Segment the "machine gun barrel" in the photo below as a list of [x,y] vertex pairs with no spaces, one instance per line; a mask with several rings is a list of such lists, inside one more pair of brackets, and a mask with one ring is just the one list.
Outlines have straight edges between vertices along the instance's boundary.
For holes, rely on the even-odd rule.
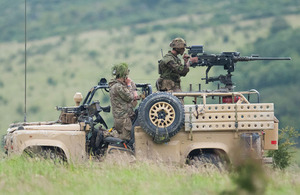
[[234,59],[236,62],[239,61],[249,61],[264,60],[291,60],[291,57],[264,57],[253,56],[249,57],[234,57]]

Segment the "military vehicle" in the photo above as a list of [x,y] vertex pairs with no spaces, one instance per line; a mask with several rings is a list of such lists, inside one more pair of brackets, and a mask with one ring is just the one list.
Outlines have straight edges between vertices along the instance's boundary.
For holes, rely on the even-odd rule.
[[[224,69],[228,71],[228,75],[211,78],[206,77],[206,82],[221,81],[226,87],[213,90],[201,90],[199,86],[198,91],[180,92],[158,92],[152,93],[152,88],[150,84],[137,84],[142,99],[136,111],[136,116],[132,123],[131,140],[123,140],[110,136],[110,130],[101,115],[110,113],[110,106],[103,107],[95,97],[95,93],[99,90],[110,91],[107,82],[104,78],[88,92],[82,103],[82,95],[78,92],[74,97],[77,106],[65,107],[56,107],[61,112],[58,121],[48,122],[27,122],[11,124],[4,138],[4,145],[5,151],[8,155],[25,153],[45,155],[45,152],[50,153],[50,157],[58,157],[69,162],[82,162],[91,157],[101,159],[112,153],[128,153],[135,156],[137,160],[149,159],[157,161],[177,163],[181,164],[198,162],[203,163],[210,161],[216,164],[234,162],[238,153],[238,158],[243,158],[250,155],[262,162],[269,162],[273,159],[264,157],[264,150],[278,150],[278,121],[274,114],[274,103],[260,103],[260,95],[258,91],[254,90],[238,92],[234,92],[231,80],[231,73],[234,69],[234,64],[239,54],[227,52],[218,57],[212,56],[199,62],[200,66],[206,65],[210,69],[215,63],[224,65]],[[184,103],[189,98],[192,104]],[[199,46],[190,48],[196,48],[198,53]],[[207,63],[212,59],[214,63]]]
[[[58,120],[51,122],[27,122],[11,124],[4,139],[4,147],[7,155],[29,153],[43,154],[48,151],[52,157],[59,157],[70,162],[84,162],[90,155],[102,158],[111,153],[120,152],[127,152],[136,156],[136,159],[148,159],[179,163],[185,163],[191,160],[206,160],[231,161],[239,148],[243,148],[244,154],[253,151],[257,159],[264,160],[263,150],[276,150],[278,146],[278,121],[274,115],[274,103],[259,103],[259,93],[255,90],[243,92],[222,92],[222,90],[193,92],[182,92],[174,93],[160,92],[152,93],[151,84],[137,84],[141,89],[143,99],[136,111],[137,115],[133,123],[131,140],[123,140],[109,136],[107,126],[101,115],[110,111],[110,107],[102,107],[99,101],[92,98],[98,89],[109,90],[108,86],[104,78],[98,84],[89,91],[83,102],[79,104],[82,99],[81,93],[75,94],[74,99],[77,105],[70,107],[56,107],[61,112]],[[193,104],[182,104],[182,98],[193,97]],[[255,103],[249,103],[252,95],[258,96]],[[208,103],[212,99],[217,100],[219,103]]]

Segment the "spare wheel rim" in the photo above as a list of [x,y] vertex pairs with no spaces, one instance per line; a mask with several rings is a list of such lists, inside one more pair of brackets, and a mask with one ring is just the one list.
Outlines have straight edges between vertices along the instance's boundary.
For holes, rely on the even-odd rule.
[[153,125],[160,128],[166,128],[170,126],[174,122],[175,118],[175,111],[173,107],[169,103],[165,102],[157,102],[150,108],[149,113],[149,118]]

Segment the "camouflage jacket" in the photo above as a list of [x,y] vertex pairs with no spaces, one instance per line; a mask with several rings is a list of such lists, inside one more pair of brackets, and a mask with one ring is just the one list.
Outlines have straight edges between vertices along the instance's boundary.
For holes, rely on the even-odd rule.
[[159,70],[160,78],[165,79],[169,79],[175,82],[180,82],[180,78],[181,76],[185,76],[189,71],[189,68],[181,63],[181,60],[170,51],[159,61]]
[[133,115],[134,113],[134,102],[133,104],[134,96],[132,90],[134,90],[134,85],[130,90],[125,83],[120,81],[116,79],[114,79],[109,83],[110,91],[110,97],[112,109],[113,117],[118,119],[123,118],[127,118]]

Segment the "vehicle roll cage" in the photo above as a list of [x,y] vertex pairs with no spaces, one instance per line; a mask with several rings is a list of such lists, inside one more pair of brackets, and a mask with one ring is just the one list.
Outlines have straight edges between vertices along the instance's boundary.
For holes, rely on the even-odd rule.
[[[105,78],[101,78],[97,85],[91,88],[87,95],[82,104],[83,105],[87,104],[88,105],[90,104],[95,94],[98,89],[103,89],[107,92],[109,92],[109,86],[106,79]],[[137,83],[136,86],[137,88],[141,88],[142,93],[146,95],[144,96],[147,96],[152,93],[152,86],[149,84]]]

